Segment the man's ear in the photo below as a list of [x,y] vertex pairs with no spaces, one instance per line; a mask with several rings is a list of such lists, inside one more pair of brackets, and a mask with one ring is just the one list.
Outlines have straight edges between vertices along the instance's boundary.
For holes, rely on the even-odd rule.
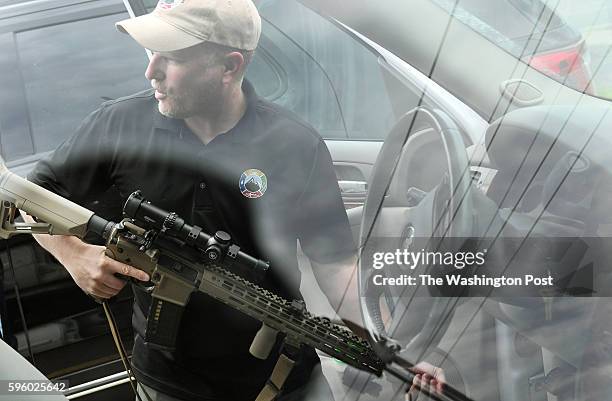
[[223,75],[223,83],[229,83],[241,77],[242,71],[244,68],[245,61],[243,55],[239,52],[230,52],[225,55],[223,61],[224,70]]

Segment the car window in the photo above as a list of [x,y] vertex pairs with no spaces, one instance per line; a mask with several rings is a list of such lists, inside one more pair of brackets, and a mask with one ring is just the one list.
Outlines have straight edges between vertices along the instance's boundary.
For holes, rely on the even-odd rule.
[[[25,98],[23,121],[13,121],[14,129],[20,132],[20,140],[2,142],[2,156],[9,161],[31,154],[52,150],[72,133],[85,116],[97,108],[104,101],[148,88],[144,73],[146,56],[134,42],[114,29],[114,22],[128,17],[127,13],[110,15],[38,28],[14,33],[17,72],[16,80],[22,85],[12,85],[14,92],[5,91],[0,97],[5,100],[13,98]],[[28,150],[23,143],[31,144]],[[28,143],[23,136],[31,138]]]
[[[260,95],[295,112],[315,127],[324,138],[348,138],[348,133],[344,123],[336,89],[331,83],[325,71],[313,57],[285,34],[270,23],[264,20],[263,25],[265,36],[261,38],[259,46],[252,64],[247,71],[247,77],[254,85]],[[271,82],[268,78],[273,71],[277,72]]]
[[610,99],[612,95],[612,58],[609,54],[612,43],[612,5],[607,0],[590,0],[583,2],[570,1],[526,0],[431,0],[436,4],[487,39],[517,58],[550,77],[567,86],[582,92]]
[[[280,62],[287,74],[287,92],[276,100],[300,115],[315,127],[324,138],[373,139],[384,139],[395,120],[378,61],[378,56],[354,38],[329,21],[308,9],[296,1],[278,0],[259,1],[258,7],[264,21],[261,48],[273,46],[269,51],[273,58]],[[257,87],[263,80],[251,71],[251,76]]]
[[591,92],[597,96],[612,100],[612,2],[608,0],[587,0],[589,1],[577,2],[565,1],[557,8],[557,12],[564,20],[584,37],[584,60],[589,70],[591,81]]

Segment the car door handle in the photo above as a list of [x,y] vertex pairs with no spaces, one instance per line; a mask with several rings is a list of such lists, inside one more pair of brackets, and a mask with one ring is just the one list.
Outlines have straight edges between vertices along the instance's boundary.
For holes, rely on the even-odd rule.
[[345,180],[338,180],[338,184],[342,194],[362,194],[367,192],[367,182],[363,181]]

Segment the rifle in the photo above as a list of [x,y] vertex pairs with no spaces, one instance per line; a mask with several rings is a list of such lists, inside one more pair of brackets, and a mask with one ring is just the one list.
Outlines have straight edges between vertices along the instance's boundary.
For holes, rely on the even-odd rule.
[[[409,384],[413,382],[412,364],[399,357],[399,348],[387,343],[386,339],[360,338],[344,327],[332,323],[329,319],[311,315],[301,301],[288,301],[227,270],[236,269],[251,274],[263,274],[268,268],[268,264],[241,251],[222,230],[211,237],[199,227],[187,224],[180,216],[163,210],[146,201],[138,191],[129,196],[124,207],[124,219],[117,224],[9,172],[0,159],[0,239],[21,233],[63,235],[73,235],[83,239],[87,233],[95,233],[106,240],[107,255],[116,260],[135,266],[149,274],[151,282],[143,284],[152,296],[151,310],[147,324],[145,341],[164,350],[173,347],[182,312],[193,292],[200,291],[262,322],[262,327],[255,337],[250,352],[257,357],[266,360],[279,332],[284,335],[284,343],[295,348],[311,346],[358,369],[380,376],[386,371]],[[466,401],[470,399],[446,385],[442,394],[430,393],[431,397],[439,401],[452,400]],[[17,208],[39,219],[35,223],[19,223],[14,221]]]

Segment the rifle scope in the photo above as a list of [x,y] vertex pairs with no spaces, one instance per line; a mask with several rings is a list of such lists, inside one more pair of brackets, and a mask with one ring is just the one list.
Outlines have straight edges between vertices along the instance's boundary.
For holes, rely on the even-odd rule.
[[176,238],[205,252],[213,262],[216,257],[229,257],[234,259],[236,263],[246,268],[265,273],[269,267],[268,263],[253,257],[239,250],[237,246],[230,244],[231,238],[229,234],[219,230],[213,237],[202,231],[202,227],[186,224],[184,220],[174,212],[168,212],[152,204],[144,199],[140,191],[136,191],[129,196],[124,206],[123,212],[125,216],[134,220],[136,224],[141,225],[146,229],[153,228],[167,236]]

